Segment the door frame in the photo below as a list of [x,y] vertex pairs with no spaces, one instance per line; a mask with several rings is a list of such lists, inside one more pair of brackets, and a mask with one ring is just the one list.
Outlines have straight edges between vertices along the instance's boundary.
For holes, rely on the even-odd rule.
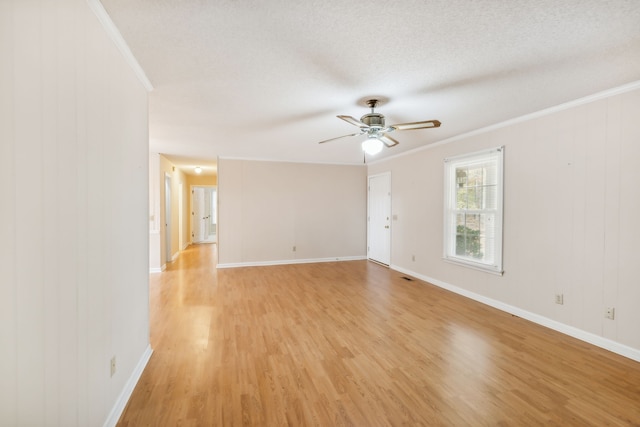
[[178,200],[179,204],[178,209],[178,232],[179,250],[183,250],[187,248],[184,242],[184,225],[183,227],[184,221],[184,183],[180,182],[178,188]]
[[165,262],[173,262],[173,255],[171,245],[171,235],[172,231],[171,224],[172,219],[171,216],[172,178],[170,174],[165,172],[164,181],[164,203],[165,237],[164,241],[165,245]]
[[[391,265],[391,250],[392,226],[391,228],[392,220],[392,200],[391,171],[384,172],[367,176],[367,259],[389,266]],[[387,264],[381,261],[370,258],[371,236],[371,198],[370,183],[372,178],[377,178],[385,175],[387,177],[389,192],[388,196],[389,200],[387,213],[389,224],[389,232],[388,247],[382,249],[385,249],[385,256],[389,263]]]
[[215,239],[213,243],[217,243],[218,234],[217,219],[217,206],[218,202],[217,197],[217,185],[201,185],[195,184],[190,186],[189,192],[190,224],[189,230],[190,236],[190,243],[194,245],[194,211],[193,206],[194,187],[214,189],[216,192],[216,198],[211,200],[215,200],[216,210],[216,228]]

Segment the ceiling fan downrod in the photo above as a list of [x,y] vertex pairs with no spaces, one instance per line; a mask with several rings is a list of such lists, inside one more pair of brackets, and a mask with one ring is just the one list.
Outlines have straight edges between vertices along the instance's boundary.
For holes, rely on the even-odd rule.
[[371,109],[371,113],[373,114],[374,113],[374,109],[376,108],[378,101],[377,99],[369,99],[371,100],[367,100],[366,103]]

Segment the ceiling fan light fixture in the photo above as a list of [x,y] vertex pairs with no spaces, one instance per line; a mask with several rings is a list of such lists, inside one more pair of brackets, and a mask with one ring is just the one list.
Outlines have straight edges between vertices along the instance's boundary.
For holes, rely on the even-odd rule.
[[383,142],[376,138],[369,138],[362,143],[362,148],[367,154],[372,155],[378,154],[382,149],[383,147]]
[[371,112],[362,116],[359,120],[351,116],[343,115],[339,115],[336,117],[350,124],[359,128],[359,132],[325,140],[319,142],[320,144],[348,137],[366,135],[367,139],[362,144],[362,149],[366,154],[373,155],[380,153],[384,145],[389,148],[399,145],[399,141],[386,134],[396,131],[430,128],[435,128],[441,125],[440,121],[436,120],[429,120],[417,122],[395,124],[390,126],[386,126],[384,115],[375,112],[374,110],[378,103],[378,99],[370,99],[365,103],[371,108]]
[[198,166],[194,168],[194,170],[196,174],[200,174],[202,172],[202,168]]

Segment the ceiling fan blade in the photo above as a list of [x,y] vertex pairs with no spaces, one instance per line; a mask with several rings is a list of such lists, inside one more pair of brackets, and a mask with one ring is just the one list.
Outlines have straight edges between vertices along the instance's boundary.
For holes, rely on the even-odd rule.
[[400,143],[396,140],[387,135],[382,135],[377,138],[382,142],[388,147],[392,147],[399,144]]
[[368,128],[369,126],[351,116],[339,115],[337,117],[355,126],[362,128]]
[[397,130],[408,130],[428,128],[436,128],[441,126],[441,122],[437,120],[431,120],[427,121],[397,124],[390,126],[390,129]]
[[365,132],[357,132],[359,133],[348,134],[350,135],[345,135],[329,139],[318,142],[321,144],[339,139],[349,137],[361,135]]

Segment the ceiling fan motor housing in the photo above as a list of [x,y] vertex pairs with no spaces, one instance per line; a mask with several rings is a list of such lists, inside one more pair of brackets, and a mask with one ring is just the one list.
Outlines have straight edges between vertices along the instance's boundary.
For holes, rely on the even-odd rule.
[[377,113],[369,113],[371,114],[366,114],[361,117],[360,121],[365,124],[374,129],[383,129],[385,126],[385,120],[384,115]]

